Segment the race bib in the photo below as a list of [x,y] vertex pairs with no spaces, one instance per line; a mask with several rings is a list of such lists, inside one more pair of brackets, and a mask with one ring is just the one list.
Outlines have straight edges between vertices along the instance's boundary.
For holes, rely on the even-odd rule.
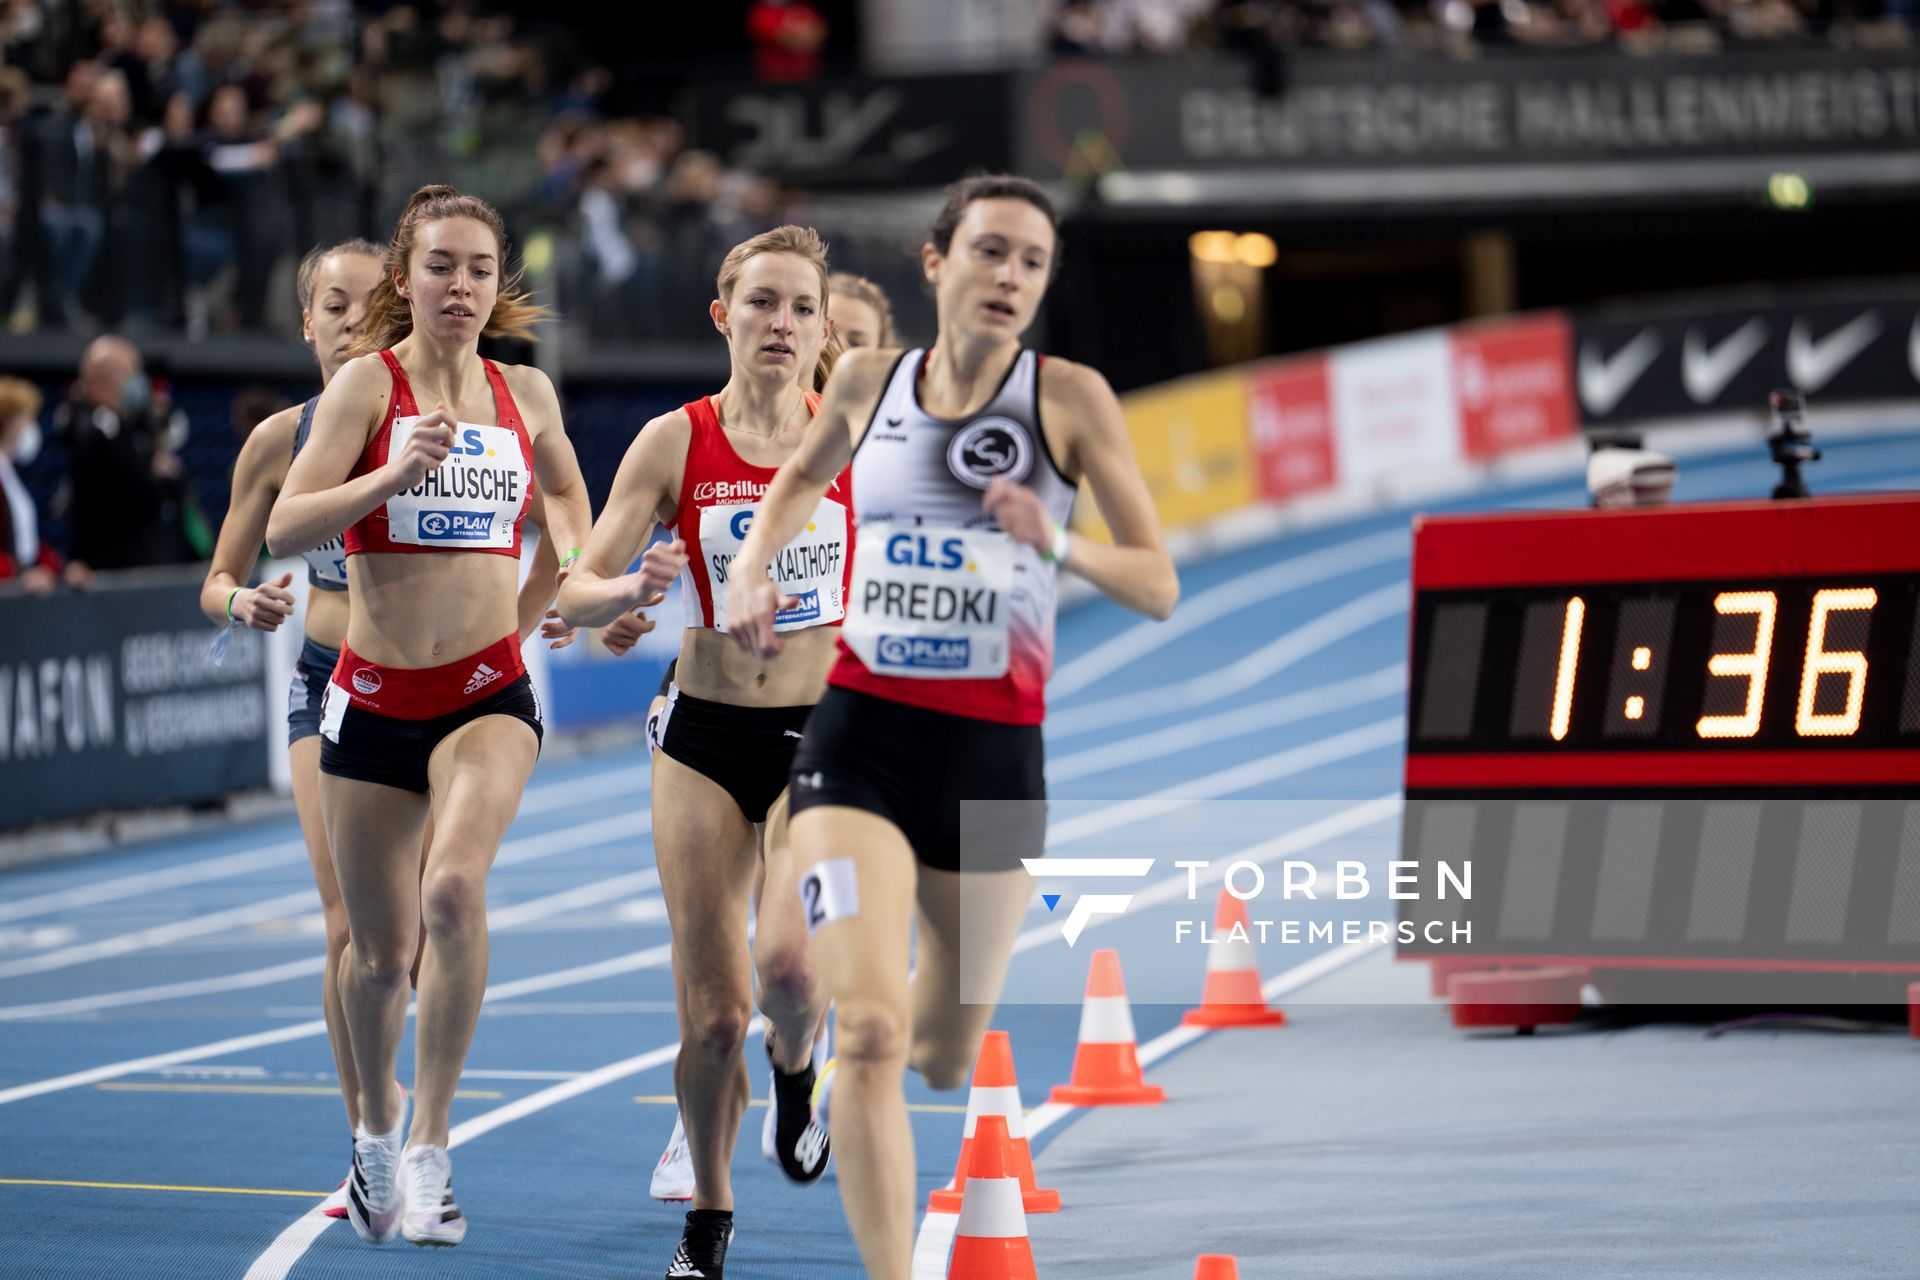
[[[449,549],[512,548],[516,523],[528,497],[530,477],[516,432],[507,427],[458,424],[449,456],[415,486],[391,497],[386,504],[391,542]],[[399,451],[419,420],[418,416],[395,419],[389,456]]]
[[[823,497],[801,533],[778,552],[770,563],[771,576],[783,595],[795,598],[795,604],[775,614],[774,627],[776,633],[841,622],[846,612],[843,588],[848,539],[847,508]],[[712,594],[714,626],[717,631],[727,631],[728,572],[744,544],[757,509],[752,504],[707,506],[701,509],[699,537]]]
[[1009,619],[1014,572],[1014,542],[999,531],[867,523],[861,526],[854,562],[854,578],[842,638],[873,673],[917,679],[979,679],[1003,676],[1009,667]]
[[301,554],[308,567],[310,578],[321,585],[338,589],[346,589],[348,581],[343,537],[337,536],[321,546]]

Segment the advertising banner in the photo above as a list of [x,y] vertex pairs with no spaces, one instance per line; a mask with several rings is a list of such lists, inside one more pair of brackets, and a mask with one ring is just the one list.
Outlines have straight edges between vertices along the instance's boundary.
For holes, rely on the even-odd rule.
[[802,84],[721,83],[701,85],[690,92],[682,111],[694,145],[717,153],[730,165],[817,189],[939,187],[970,170],[1003,170],[1009,167],[1008,78],[994,73],[815,81]]
[[1564,313],[1552,312],[1504,319],[1455,329],[1452,334],[1453,378],[1465,456],[1482,461],[1515,450],[1549,443],[1573,435],[1580,425],[1570,374],[1571,327]]
[[1224,59],[1120,63],[1065,60],[1026,77],[1019,90],[1017,146],[1026,172],[1051,178],[1074,172],[1252,170],[1301,165],[1345,169],[1427,166],[1517,167],[1575,162],[1908,151],[1920,142],[1920,51],[1802,47],[1726,51],[1711,57],[1621,57],[1613,51],[1554,53],[1531,49],[1511,57],[1396,59],[1301,56],[1288,60],[1283,83],[1260,84],[1250,63]]
[[238,630],[221,666],[204,657],[213,630],[198,611],[198,570],[183,574],[139,574],[139,585],[119,585],[103,574],[96,590],[40,598],[0,595],[0,830],[18,829],[36,821],[84,816],[100,810],[198,802],[268,785],[268,734],[284,734],[283,707],[269,707],[264,685],[264,648],[258,635]]
[[1673,418],[1719,411],[1763,409],[1770,389],[1793,386],[1813,399],[1841,402],[1920,397],[1920,291],[1906,290],[1816,297],[1799,302],[1777,298],[1756,298],[1749,306],[1712,305],[1696,309],[1613,311],[1579,316],[1574,329],[1579,403],[1585,422],[1599,424]]
[[1335,488],[1338,482],[1328,358],[1316,355],[1255,365],[1247,373],[1248,427],[1255,460],[1259,496],[1266,501],[1278,501]]

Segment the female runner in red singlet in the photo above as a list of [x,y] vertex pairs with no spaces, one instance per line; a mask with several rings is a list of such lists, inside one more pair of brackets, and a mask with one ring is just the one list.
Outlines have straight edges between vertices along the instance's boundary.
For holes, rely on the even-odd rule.
[[[355,605],[322,710],[321,802],[351,931],[342,994],[362,1091],[348,1214],[362,1238],[381,1243],[400,1230],[415,1244],[458,1244],[467,1223],[453,1199],[447,1150],[448,1111],[477,1019],[487,972],[486,876],[538,754],[542,722],[518,646],[516,591],[520,531],[537,471],[556,547],[583,545],[590,526],[586,493],[550,381],[535,367],[495,365],[477,355],[481,333],[523,335],[540,313],[504,273],[507,247],[503,224],[493,208],[448,186],[418,190],[398,222],[357,352],[323,393],[312,432],[269,519],[268,542],[276,552],[303,549],[342,533]],[[414,1116],[407,1129],[405,1094],[390,1086],[406,1015],[409,972],[423,922],[429,941],[420,976]],[[423,875],[416,856],[430,812],[434,831]]]
[[[826,248],[812,229],[788,226],[755,237],[729,251],[720,270],[712,321],[728,341],[732,370],[725,388],[647,424],[629,447],[587,551],[559,593],[560,614],[575,625],[600,625],[649,602],[683,571],[689,618],[654,760],[655,849],[672,929],[682,1037],[675,1082],[695,1172],[694,1204],[669,1275],[721,1278],[734,1215],[729,1165],[751,1085],[740,1059],[758,980],[760,1003],[768,1019],[773,1111],[762,1142],[792,1180],[811,1183],[826,1170],[826,1135],[809,1124],[813,1041],[825,1005],[807,958],[805,927],[785,849],[786,776],[808,715],[823,689],[844,600],[852,540],[845,485],[826,496],[780,557],[783,589],[797,601],[777,622],[789,649],[777,663],[748,658],[723,636],[729,562],[751,526],[759,497],[806,430],[828,333]],[[675,540],[648,548],[639,571],[625,573],[657,522],[673,526]],[[746,926],[758,867],[765,863],[765,887],[752,948]]]
[[[358,1081],[341,1006],[339,963],[348,942],[348,927],[319,805],[320,718],[323,695],[347,631],[349,597],[343,544],[338,538],[303,553],[309,585],[303,640],[288,700],[290,769],[296,810],[323,910],[326,944],[322,1008],[351,1133],[359,1121]],[[200,597],[202,610],[212,621],[272,633],[291,616],[291,574],[253,587],[246,586],[265,535],[269,512],[295,458],[310,436],[318,396],[266,418],[249,433],[235,464],[230,504]],[[324,387],[349,357],[348,350],[364,324],[370,294],[381,278],[384,250],[366,240],[353,240],[311,250],[300,264],[296,279],[305,339],[315,353]],[[541,537],[519,600],[519,632],[523,639],[539,627],[558,649],[571,641],[572,632],[554,620],[543,624],[558,562],[551,538]],[[321,1211],[334,1219],[347,1216],[347,1183],[344,1179]],[[543,507],[537,492],[528,518],[544,528]]]
[[[852,352],[842,361],[802,444],[772,485],[730,575],[732,638],[751,657],[770,661],[784,645],[773,624],[784,601],[766,566],[852,462],[859,547],[841,654],[794,763],[792,857],[806,895],[816,960],[836,1010],[838,1050],[818,1103],[836,1145],[842,1198],[869,1278],[910,1280],[915,1215],[913,1145],[902,1085],[909,1064],[939,1090],[963,1084],[992,1013],[1033,883],[1017,860],[1043,852],[1045,788],[1042,735],[1058,567],[1068,565],[1116,602],[1159,619],[1172,612],[1179,585],[1114,392],[1095,370],[1022,348],[1058,257],[1057,218],[1043,189],[1022,178],[987,174],[954,184],[921,252],[940,322],[931,350]],[[1089,484],[1115,540],[1110,546],[1071,536],[1064,527],[1080,480]],[[997,801],[968,811],[969,837],[962,849],[962,802]],[[909,982],[909,946],[917,936],[918,958]],[[961,894],[969,894],[963,957]]]

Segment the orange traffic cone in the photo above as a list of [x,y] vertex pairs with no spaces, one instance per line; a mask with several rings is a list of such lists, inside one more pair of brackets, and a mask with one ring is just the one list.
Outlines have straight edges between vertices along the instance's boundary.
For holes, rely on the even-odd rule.
[[1233,1255],[1206,1254],[1198,1257],[1194,1280],[1239,1280],[1237,1261]]
[[963,1201],[947,1275],[948,1280],[1037,1280],[1025,1219],[1019,1180],[1011,1170],[1011,1141],[1004,1117],[989,1114],[981,1116],[975,1133],[971,1166],[964,1188]]
[[1202,1006],[1184,1014],[1184,1024],[1212,1028],[1278,1026],[1286,1023],[1282,1011],[1267,1006],[1261,988],[1261,976],[1245,903],[1222,887],[1217,904],[1212,945],[1208,947]]
[[978,1120],[987,1115],[1001,1115],[1009,1129],[1011,1166],[1020,1181],[1025,1214],[1058,1212],[1062,1206],[1059,1190],[1038,1188],[1008,1035],[1005,1031],[988,1031],[983,1041],[972,1079],[963,1141],[951,1186],[931,1192],[928,1211],[957,1212],[962,1208],[962,1193],[966,1184]]
[[1110,948],[1093,952],[1071,1081],[1052,1090],[1051,1101],[1076,1106],[1119,1105],[1151,1105],[1165,1101],[1164,1089],[1145,1083],[1138,1060],[1136,1036],[1118,954]]

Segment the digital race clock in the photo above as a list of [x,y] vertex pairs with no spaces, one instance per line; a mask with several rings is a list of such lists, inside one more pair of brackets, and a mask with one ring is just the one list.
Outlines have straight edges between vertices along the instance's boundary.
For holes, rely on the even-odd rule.
[[[1599,966],[1891,971],[1920,970],[1920,497],[1900,496],[1602,511],[1425,518],[1415,523],[1404,857],[1421,864],[1471,864],[1472,899],[1451,904],[1461,942],[1402,946],[1401,954],[1505,962],[1555,961]],[[1423,919],[1445,904],[1419,902]]]

